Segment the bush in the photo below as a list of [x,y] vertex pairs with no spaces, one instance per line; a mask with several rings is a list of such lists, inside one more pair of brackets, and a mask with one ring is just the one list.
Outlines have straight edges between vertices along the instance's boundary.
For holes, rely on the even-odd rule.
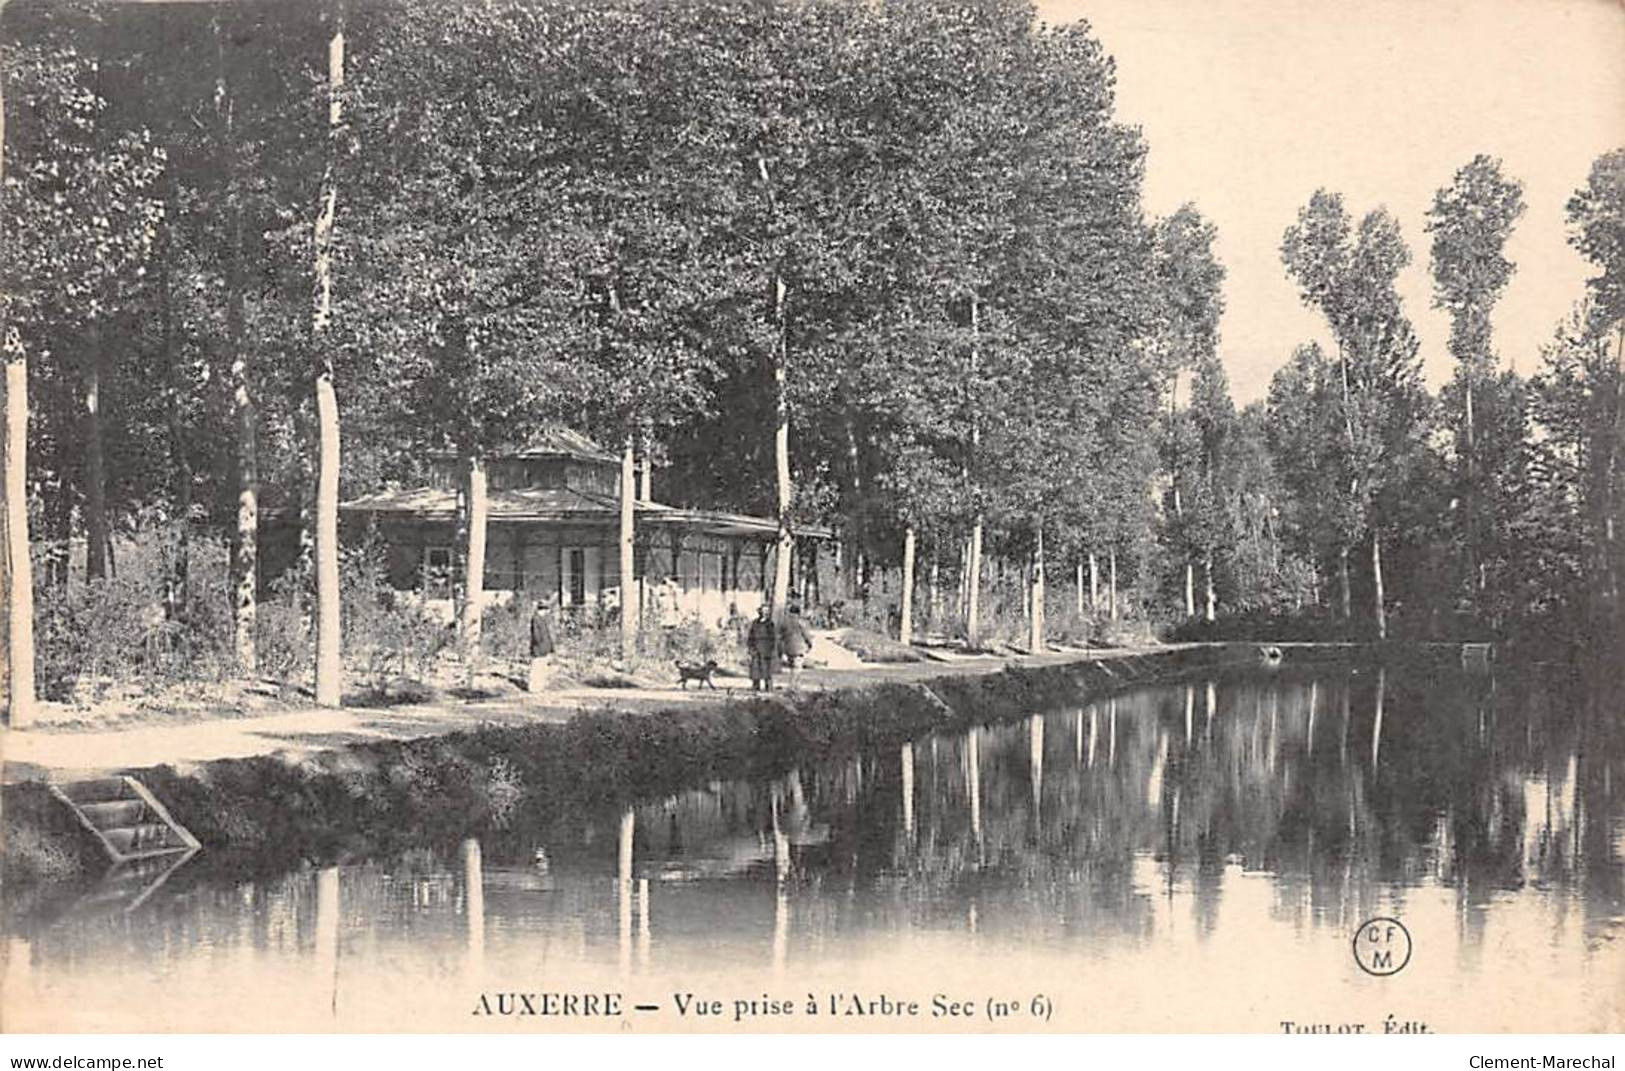
[[49,795],[44,785],[36,782],[23,782],[7,787],[3,808],[4,818],[0,840],[0,869],[6,890],[39,882],[58,882],[77,877],[85,868],[85,835],[73,827],[65,809]]
[[482,647],[488,656],[503,659],[521,660],[529,658],[530,620],[536,601],[517,597],[508,602],[486,607],[482,619]]
[[1194,619],[1183,622],[1171,629],[1170,639],[1179,642],[1254,641],[1343,642],[1369,639],[1366,623],[1344,621],[1323,607],[1295,613],[1260,610],[1243,614],[1221,616],[1214,622]]
[[39,829],[28,825],[19,825],[8,829],[0,855],[0,869],[4,870],[8,880],[23,884],[45,881],[63,881],[78,875],[82,865],[78,856],[66,847],[63,839],[50,837]]
[[315,654],[314,617],[310,596],[313,574],[311,563],[301,558],[263,589],[256,607],[255,640],[259,676],[280,682],[285,686],[307,683],[312,679]]
[[84,703],[100,698],[117,681],[138,681],[147,685],[217,682],[230,674],[232,662],[226,551],[220,541],[192,535],[187,541],[187,566],[184,585],[177,582],[177,553],[182,534],[178,525],[162,524],[143,530],[133,539],[119,542],[113,575],[88,581],[71,575],[56,584],[42,568],[36,594],[36,645],[41,693],[49,699]]
[[1067,597],[1060,606],[1055,606],[1055,600],[1051,599],[1046,607],[1046,637],[1052,642],[1062,642],[1083,645],[1094,645],[1099,641],[1105,620],[1103,616],[1091,613],[1087,608],[1080,613],[1076,607],[1074,599]]
[[370,540],[358,546],[343,549],[340,565],[341,599],[343,618],[343,654],[347,665],[366,680],[375,693],[382,693],[393,678],[423,679],[431,676],[437,659],[452,645],[455,632],[427,615],[422,608],[406,598],[389,583],[383,564],[385,554],[382,544]]

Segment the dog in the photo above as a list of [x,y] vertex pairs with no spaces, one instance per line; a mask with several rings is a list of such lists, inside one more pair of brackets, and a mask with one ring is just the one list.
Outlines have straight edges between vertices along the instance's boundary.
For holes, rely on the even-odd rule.
[[715,690],[716,686],[713,679],[713,675],[718,668],[718,663],[714,660],[708,660],[703,663],[686,663],[680,660],[675,663],[679,676],[680,689],[686,690],[687,685],[692,679]]

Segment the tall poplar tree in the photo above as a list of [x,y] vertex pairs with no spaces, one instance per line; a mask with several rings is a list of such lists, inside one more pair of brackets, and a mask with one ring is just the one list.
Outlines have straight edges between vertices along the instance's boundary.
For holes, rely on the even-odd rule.
[[[1456,432],[1461,523],[1456,527],[1464,549],[1464,586],[1471,604],[1476,607],[1486,586],[1483,539],[1496,525],[1497,518],[1483,516],[1488,499],[1498,481],[1496,472],[1486,469],[1479,447],[1485,389],[1494,385],[1497,361],[1492,342],[1491,311],[1516,268],[1504,255],[1505,245],[1524,209],[1521,184],[1504,176],[1499,161],[1481,154],[1456,172],[1451,185],[1436,192],[1426,228],[1433,235],[1432,256],[1435,304],[1451,314],[1450,352],[1458,364],[1447,398]],[[1496,425],[1499,415],[1492,413],[1487,424]],[[1503,392],[1490,391],[1490,397],[1503,397]]]
[[1394,218],[1382,208],[1368,213],[1355,229],[1338,194],[1317,190],[1283,238],[1282,254],[1289,276],[1299,285],[1302,301],[1324,313],[1337,345],[1337,377],[1342,435],[1339,488],[1347,488],[1341,512],[1348,520],[1338,551],[1340,584],[1345,617],[1349,612],[1349,555],[1355,545],[1369,538],[1374,631],[1380,640],[1388,635],[1382,552],[1385,522],[1383,491],[1398,486],[1419,445],[1421,398],[1418,344],[1410,323],[1401,308],[1395,280],[1410,258]]

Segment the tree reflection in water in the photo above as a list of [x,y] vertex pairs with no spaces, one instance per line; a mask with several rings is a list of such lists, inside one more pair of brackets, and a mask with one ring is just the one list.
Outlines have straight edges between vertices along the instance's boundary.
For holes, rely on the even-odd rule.
[[1494,915],[1538,896],[1541,911],[1578,916],[1586,943],[1615,937],[1625,910],[1625,805],[1612,787],[1622,779],[1621,723],[1604,699],[1484,676],[1427,676],[1362,667],[1307,675],[1285,670],[1141,689],[1081,706],[843,757],[761,780],[721,781],[579,820],[570,838],[553,829],[403,857],[252,882],[173,881],[132,913],[75,910],[45,923],[11,919],[7,980],[32,985],[44,968],[80,977],[111,960],[161,975],[167,964],[238,949],[261,987],[269,964],[287,964],[286,980],[334,1014],[347,1003],[346,976],[405,944],[474,975],[503,955],[600,963],[622,976],[730,954],[782,973],[863,942],[936,934],[1023,947],[1135,948],[1171,934],[1204,943],[1224,931],[1220,908],[1240,889],[1267,891],[1269,914],[1292,927],[1349,930],[1407,891],[1433,885],[1453,899],[1460,958],[1473,960]]

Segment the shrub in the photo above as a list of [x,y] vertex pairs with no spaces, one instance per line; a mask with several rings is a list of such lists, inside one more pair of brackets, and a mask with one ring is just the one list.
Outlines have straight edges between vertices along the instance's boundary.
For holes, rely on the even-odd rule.
[[259,676],[281,682],[286,686],[310,681],[315,657],[313,609],[309,595],[313,573],[310,562],[300,559],[262,590],[256,609],[255,638]]
[[65,809],[49,795],[42,783],[22,782],[6,788],[3,825],[0,829],[0,869],[6,890],[39,882],[54,882],[75,878],[85,869],[85,837],[73,827]]
[[1224,641],[1281,641],[1338,642],[1369,639],[1366,623],[1344,621],[1324,607],[1296,613],[1262,611],[1222,616],[1212,622],[1196,619],[1183,622],[1171,630],[1169,638],[1181,642]]
[[535,607],[534,599],[516,597],[508,602],[489,606],[485,609],[482,619],[482,647],[487,655],[497,658],[521,660],[529,657],[530,619]]
[[41,693],[50,699],[86,702],[101,697],[114,682],[139,681],[149,685],[222,680],[231,670],[230,631],[226,550],[218,540],[188,534],[185,582],[177,580],[177,552],[183,533],[176,524],[156,524],[119,543],[115,570],[107,577],[87,581],[71,575],[52,583],[43,569],[36,595],[36,643]]
[[0,865],[9,880],[22,884],[45,881],[63,881],[78,875],[82,865],[79,858],[66,844],[62,838],[52,838],[40,829],[29,825],[16,825],[8,828],[0,854]]
[[385,552],[382,544],[371,539],[361,544],[342,549],[340,568],[345,663],[364,678],[375,692],[382,692],[393,677],[422,678],[430,676],[437,660],[452,643],[454,631],[427,615],[421,607],[392,588],[384,568]]

